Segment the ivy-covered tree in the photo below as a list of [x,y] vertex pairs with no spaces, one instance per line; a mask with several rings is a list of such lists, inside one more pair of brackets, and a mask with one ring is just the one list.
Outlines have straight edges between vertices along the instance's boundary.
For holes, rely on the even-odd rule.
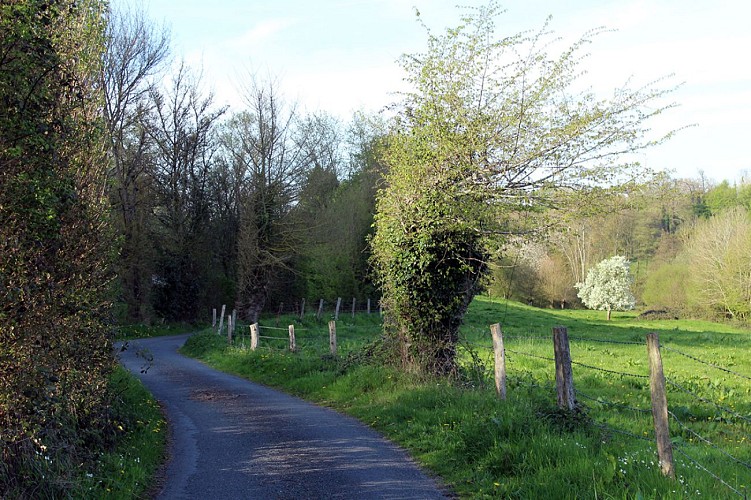
[[607,311],[607,321],[611,320],[611,311],[631,310],[635,305],[635,299],[631,291],[632,279],[630,273],[628,260],[622,256],[614,256],[602,261],[588,271],[586,279],[583,283],[577,283],[578,294],[585,306],[591,309]]
[[387,336],[398,346],[404,366],[436,374],[454,373],[458,330],[468,306],[479,289],[493,248],[499,248],[504,235],[517,232],[524,213],[595,205],[585,196],[614,189],[645,173],[620,157],[655,143],[646,138],[646,121],[666,108],[657,102],[667,92],[650,87],[635,90],[619,89],[606,101],[579,90],[581,52],[598,33],[589,33],[558,55],[551,56],[547,25],[540,33],[497,37],[494,21],[500,9],[494,1],[487,6],[470,11],[459,26],[437,36],[428,31],[427,52],[404,56],[401,61],[413,90],[405,95],[385,149],[384,160],[387,165],[386,186],[379,195],[372,243],[373,263],[388,314]]
[[99,79],[104,42],[105,2],[90,0],[19,0],[0,4],[0,254],[0,498],[65,498],[69,476],[105,446],[114,429],[109,421],[107,379],[113,365],[112,346],[108,328],[111,244],[106,197],[106,143],[101,113],[103,101]]

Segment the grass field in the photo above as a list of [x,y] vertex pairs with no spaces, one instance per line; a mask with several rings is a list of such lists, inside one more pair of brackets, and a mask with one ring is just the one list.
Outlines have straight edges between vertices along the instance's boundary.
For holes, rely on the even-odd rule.
[[[210,333],[192,337],[184,351],[218,367],[352,414],[409,449],[414,457],[464,497],[545,498],[735,498],[746,494],[751,486],[751,353],[751,333],[732,325],[693,321],[641,321],[632,313],[616,313],[608,323],[603,312],[545,310],[478,297],[472,305],[463,328],[460,352],[463,376],[451,382],[417,378],[383,366],[375,352],[380,329],[378,315],[343,316],[337,324],[339,352],[335,358],[328,354],[328,326],[311,316],[301,322],[290,317],[262,321],[260,348],[250,352],[246,336],[227,347],[226,338]],[[677,479],[662,478],[657,462],[652,427],[645,335],[651,332],[659,333],[666,376]],[[552,326],[568,327],[577,397],[584,411],[568,415],[555,407]],[[507,356],[508,400],[499,402],[493,389],[489,324],[502,323]],[[288,353],[286,324],[295,322],[299,351]]]

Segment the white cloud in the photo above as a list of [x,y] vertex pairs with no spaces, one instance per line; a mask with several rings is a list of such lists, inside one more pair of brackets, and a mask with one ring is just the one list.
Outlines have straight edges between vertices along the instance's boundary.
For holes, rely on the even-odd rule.
[[297,23],[293,18],[275,18],[265,20],[255,24],[253,27],[239,36],[234,38],[229,41],[228,45],[235,50],[240,50],[255,46],[259,44],[266,43],[277,35]]

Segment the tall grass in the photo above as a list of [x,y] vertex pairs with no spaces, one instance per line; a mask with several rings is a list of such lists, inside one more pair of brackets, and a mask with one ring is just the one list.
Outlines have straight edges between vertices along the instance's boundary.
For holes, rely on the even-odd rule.
[[[464,497],[557,498],[683,498],[687,497],[734,498],[751,486],[749,434],[751,376],[750,333],[735,326],[693,321],[639,321],[634,314],[618,314],[608,323],[601,312],[540,310],[522,305],[479,298],[472,305],[462,331],[461,361],[463,376],[453,381],[425,379],[409,375],[381,363],[372,343],[379,335],[378,315],[343,318],[337,326],[340,349],[338,357],[328,356],[327,331],[324,320],[281,318],[279,325],[295,320],[300,352],[288,353],[285,340],[262,339],[260,349],[252,353],[240,339],[230,348],[224,338],[210,333],[191,338],[184,351],[217,367],[271,385],[354,415],[409,449],[414,456]],[[669,405],[677,421],[671,422],[674,443],[697,463],[676,452],[677,479],[671,480],[661,476],[652,439],[645,335],[656,330],[663,345],[676,351],[663,350],[666,377],[690,392],[670,388]],[[569,327],[576,390],[584,411],[568,414],[555,407],[554,365],[544,358],[553,358],[550,329],[557,324]],[[507,351],[508,401],[498,401],[493,391],[489,324],[502,322]],[[730,369],[731,374],[693,360],[684,354]],[[727,487],[699,467],[705,467],[727,483]],[[710,439],[715,447],[706,445],[697,435]],[[284,339],[287,331],[277,330],[278,337]],[[728,455],[738,458],[742,463],[733,462]]]
[[139,380],[120,366],[111,377],[111,388],[116,397],[112,408],[117,427],[121,433],[115,448],[100,455],[99,459],[87,469],[79,471],[77,480],[73,487],[72,498],[96,498],[119,499],[145,498],[150,489],[154,487],[155,473],[164,460],[166,441],[166,422],[158,404]]

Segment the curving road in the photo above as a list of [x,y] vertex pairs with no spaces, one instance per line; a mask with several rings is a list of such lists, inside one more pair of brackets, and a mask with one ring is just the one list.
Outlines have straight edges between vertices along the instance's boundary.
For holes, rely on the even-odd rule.
[[[157,499],[311,499],[322,498],[361,499],[429,499],[446,498],[438,484],[419,470],[404,452],[372,430],[353,419],[237,377],[219,372],[175,352],[190,335],[185,335],[130,341],[125,351],[120,354],[122,364],[139,377],[163,405],[170,425],[169,461],[166,468],[164,486]],[[140,373],[144,365],[151,365],[145,373]]]

